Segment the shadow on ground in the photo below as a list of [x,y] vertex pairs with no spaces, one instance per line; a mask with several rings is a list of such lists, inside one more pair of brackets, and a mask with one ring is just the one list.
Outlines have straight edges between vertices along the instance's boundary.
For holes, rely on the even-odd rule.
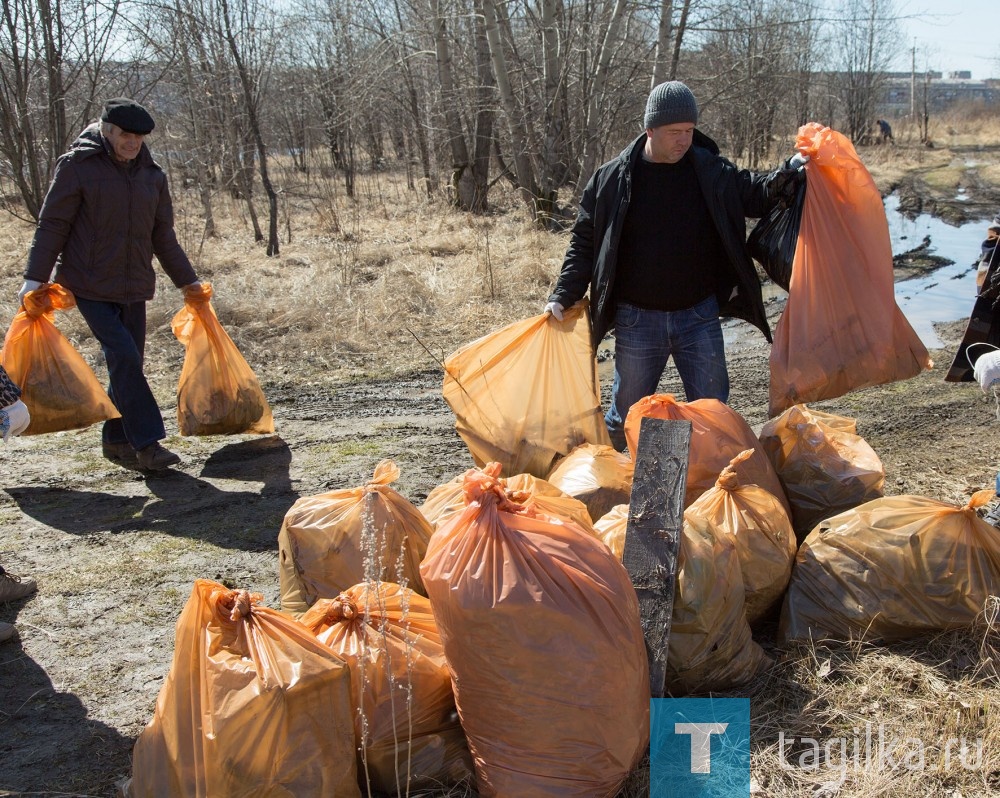
[[[197,538],[222,547],[252,551],[274,550],[276,535],[285,513],[298,497],[291,484],[290,473],[291,453],[287,444],[277,436],[229,444],[212,454],[197,477],[177,468],[146,476],[145,483],[151,495],[125,496],[108,492],[85,491],[62,487],[14,487],[6,489],[24,514],[50,527],[72,534],[85,535],[103,532],[117,533],[147,530],[183,537]],[[263,484],[247,491],[221,489],[208,480],[245,481]]]
[[[77,794],[73,787],[84,784],[92,790],[98,778],[109,795],[119,774],[115,774],[115,768],[128,761],[134,740],[123,736],[115,729],[90,718],[81,700],[73,693],[58,691],[44,669],[24,652],[19,639],[0,644],[0,793],[19,795],[54,794]],[[9,604],[0,614],[3,621],[14,622],[16,613]]]

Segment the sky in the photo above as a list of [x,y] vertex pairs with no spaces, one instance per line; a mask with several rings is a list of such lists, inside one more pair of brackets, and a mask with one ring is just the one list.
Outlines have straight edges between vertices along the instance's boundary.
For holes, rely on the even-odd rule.
[[971,70],[973,79],[1000,78],[1000,0],[897,0],[897,13],[904,18],[902,22],[905,30],[906,52],[895,65],[898,70],[907,72],[911,68],[913,47],[916,46],[916,67],[918,71],[927,68],[943,72]]

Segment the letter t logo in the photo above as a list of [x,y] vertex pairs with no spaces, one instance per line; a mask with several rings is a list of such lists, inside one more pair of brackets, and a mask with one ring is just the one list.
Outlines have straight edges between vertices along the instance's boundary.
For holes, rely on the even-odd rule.
[[711,773],[711,735],[724,733],[729,723],[675,723],[674,730],[675,734],[687,734],[691,736],[691,773]]

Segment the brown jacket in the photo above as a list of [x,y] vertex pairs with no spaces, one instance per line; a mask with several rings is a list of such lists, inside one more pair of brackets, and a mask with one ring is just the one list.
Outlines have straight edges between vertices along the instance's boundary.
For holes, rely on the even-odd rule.
[[96,123],[85,129],[57,163],[53,179],[43,204],[23,277],[47,283],[56,267],[55,280],[83,299],[125,303],[151,300],[156,286],[151,257],[155,254],[164,270],[178,288],[196,281],[197,276],[176,237],[171,202],[166,175],[154,161],[145,143],[134,161],[121,165],[113,156]]

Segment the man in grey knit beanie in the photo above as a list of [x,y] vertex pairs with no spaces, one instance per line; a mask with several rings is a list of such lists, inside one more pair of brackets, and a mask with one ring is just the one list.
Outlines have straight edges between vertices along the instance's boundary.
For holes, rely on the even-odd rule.
[[696,124],[698,120],[698,111],[696,99],[690,89],[681,81],[669,81],[658,85],[652,89],[647,100],[644,118],[644,126],[647,130],[661,126],[682,123]]
[[778,201],[785,201],[805,172],[792,159],[770,174],[740,169],[721,155],[715,142],[696,128],[700,112],[693,92],[680,80],[657,84],[648,94],[643,121],[645,132],[594,174],[585,188],[562,270],[545,309],[560,324],[563,311],[589,293],[594,351],[610,329],[615,333],[615,369],[612,399],[604,419],[613,446],[625,449],[624,421],[633,403],[656,392],[668,361],[672,357],[688,402],[705,397],[728,401],[729,381],[720,316],[737,316],[758,327],[770,342],[771,338],[759,278],[746,246],[746,218],[762,218]]

